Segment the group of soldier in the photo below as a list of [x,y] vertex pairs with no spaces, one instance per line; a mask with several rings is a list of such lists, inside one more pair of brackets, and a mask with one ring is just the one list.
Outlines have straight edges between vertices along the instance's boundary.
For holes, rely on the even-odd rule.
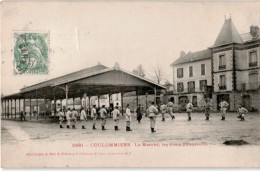
[[[175,119],[174,112],[174,104],[170,99],[167,104],[162,104],[160,107],[156,106],[154,102],[151,102],[151,105],[147,109],[145,114],[150,120],[150,128],[152,133],[156,132],[155,129],[156,117],[160,112],[162,116],[162,121],[165,121],[166,115],[168,112],[172,119]],[[78,117],[80,117],[81,125],[82,129],[86,129],[87,115],[84,109],[81,110],[79,114],[73,107],[72,112],[69,107],[65,114],[61,109],[58,113],[60,124],[60,128],[63,128],[64,121],[66,121],[68,130],[71,126],[72,129],[76,129],[76,125]],[[118,102],[117,104],[112,112],[113,119],[114,123],[114,130],[117,131],[120,129],[118,127],[121,114],[120,112]],[[132,118],[130,109],[128,103],[125,110],[126,131],[132,131],[131,126]],[[102,122],[101,124],[102,130],[105,130],[106,120],[108,113],[104,104],[99,112]],[[96,128],[97,116],[98,114],[96,105],[93,105],[91,110],[92,128],[94,130],[98,128]],[[226,116],[226,112],[229,105],[226,101],[222,99],[219,105],[221,112],[221,116],[222,116],[221,120],[224,121]],[[204,120],[209,120],[211,108],[211,103],[209,99],[205,99],[204,111],[206,119]],[[238,117],[241,121],[245,121],[245,115],[249,111],[240,105],[238,109],[239,116]],[[187,121],[191,121],[191,115],[193,108],[192,103],[188,101],[185,108],[187,113],[188,119]],[[140,103],[136,111],[138,123],[140,123],[142,118],[143,112]]]

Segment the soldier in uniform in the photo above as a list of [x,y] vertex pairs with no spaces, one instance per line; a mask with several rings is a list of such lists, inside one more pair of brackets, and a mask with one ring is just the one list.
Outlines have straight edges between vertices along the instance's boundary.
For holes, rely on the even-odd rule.
[[66,113],[67,126],[68,130],[70,127],[70,123],[72,115],[71,110],[70,112],[70,108],[69,107]]
[[142,111],[141,104],[139,104],[137,109],[136,110],[138,123],[140,123],[142,118]]
[[193,104],[192,106],[191,101],[190,103],[188,99],[188,103],[186,105],[186,111],[188,115],[188,121],[191,121],[191,113],[193,108]]
[[91,117],[93,120],[93,125],[92,129],[96,129],[95,124],[96,126],[97,113],[96,109],[96,105],[93,105],[93,107],[91,111]]
[[204,120],[209,120],[211,105],[210,100],[209,99],[205,99],[205,107],[204,105],[205,109],[205,113],[206,119]]
[[220,103],[221,104],[219,104],[222,115],[222,119],[220,120],[224,121],[225,119],[227,107],[230,105],[224,100],[222,98]]
[[76,108],[73,108],[71,120],[72,125],[72,129],[76,129],[76,125],[78,114],[78,112],[74,109]]
[[129,106],[129,104],[127,104],[126,109],[126,118],[125,116],[126,124],[126,131],[132,131],[131,127],[130,129],[131,119],[131,112]]
[[64,118],[64,114],[61,108],[58,113],[59,121],[60,128],[63,128],[62,123],[63,125]]
[[167,112],[167,106],[164,104],[163,103],[160,107],[160,109],[162,116],[162,121],[165,121],[165,116]]
[[239,121],[245,121],[244,116],[245,118],[246,113],[248,113],[248,110],[245,108],[240,104],[240,105],[237,112],[239,113],[239,114],[238,118],[242,119]]
[[119,130],[118,127],[119,120],[120,112],[118,109],[118,107],[117,105],[113,111],[112,110],[113,119],[115,123],[115,126],[114,127],[116,131]]
[[156,116],[158,113],[158,109],[155,107],[154,102],[151,102],[151,106],[147,109],[147,114],[150,119],[150,125],[151,131],[152,133],[157,132],[154,130],[156,121]]
[[173,119],[175,119],[175,117],[173,113],[173,109],[174,105],[172,101],[170,99],[169,102],[167,104],[168,111],[170,115],[172,118]]
[[82,108],[80,113],[80,117],[82,128],[83,129],[87,129],[85,128],[87,117],[85,110]]
[[101,127],[102,125],[102,130],[106,130],[105,127],[106,122],[107,110],[106,111],[105,106],[104,104],[100,110],[100,115],[102,120],[102,124]]

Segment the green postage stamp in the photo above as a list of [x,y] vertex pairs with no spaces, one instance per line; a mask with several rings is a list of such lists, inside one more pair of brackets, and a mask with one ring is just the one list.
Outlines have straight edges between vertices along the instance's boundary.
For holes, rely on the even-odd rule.
[[15,32],[14,35],[15,40],[14,49],[14,74],[48,74],[49,64],[49,33],[39,33],[19,32]]

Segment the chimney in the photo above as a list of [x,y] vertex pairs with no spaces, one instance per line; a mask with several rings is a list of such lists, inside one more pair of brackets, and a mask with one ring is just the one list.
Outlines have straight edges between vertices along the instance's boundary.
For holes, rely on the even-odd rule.
[[185,54],[185,52],[183,51],[180,52],[180,57],[183,57]]
[[260,27],[256,26],[251,25],[250,28],[250,33],[253,37],[257,37],[259,34],[259,28]]

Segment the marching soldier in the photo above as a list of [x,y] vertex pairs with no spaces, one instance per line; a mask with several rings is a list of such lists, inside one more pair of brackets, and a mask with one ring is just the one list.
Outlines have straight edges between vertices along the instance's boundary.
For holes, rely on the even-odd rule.
[[162,121],[165,121],[165,117],[167,110],[167,106],[164,104],[163,103],[160,107],[160,109],[162,116]]
[[188,99],[188,103],[186,105],[186,111],[188,115],[188,121],[191,121],[191,114],[193,107],[193,106],[189,101]]
[[209,120],[210,112],[211,107],[211,103],[210,103],[209,99],[205,99],[205,113],[206,119],[204,120]]
[[132,131],[131,127],[130,129],[131,119],[131,112],[129,106],[129,104],[127,104],[126,109],[126,118],[125,116],[126,124],[126,131]]
[[174,105],[172,101],[170,99],[168,103],[167,102],[167,106],[170,116],[173,118],[171,119],[175,119],[175,117],[173,113],[173,109]]
[[93,120],[93,125],[92,129],[96,129],[95,125],[96,125],[97,114],[96,109],[96,105],[93,105],[93,107],[91,111],[91,117]]
[[237,112],[239,113],[239,114],[238,118],[242,119],[239,121],[245,121],[244,116],[245,118],[246,113],[248,113],[248,110],[246,109],[240,104],[240,105]]
[[106,122],[107,110],[106,111],[105,106],[104,104],[100,110],[100,115],[102,120],[102,124],[101,127],[102,125],[102,130],[106,130],[105,127]]
[[154,106],[154,102],[151,102],[151,105],[147,110],[148,117],[150,118],[150,125],[151,131],[152,133],[157,132],[154,130],[156,121],[156,116],[158,113],[158,109]]
[[72,125],[72,129],[76,129],[76,125],[78,114],[78,112],[74,109],[76,108],[73,108],[71,120]]
[[220,120],[224,121],[225,119],[227,107],[230,105],[224,100],[222,98],[220,103],[221,104],[219,104],[222,115],[222,119]]
[[116,131],[119,130],[118,127],[119,120],[120,112],[118,109],[118,107],[117,105],[113,111],[112,110],[113,119],[115,123],[115,126],[114,127]]
[[64,118],[64,114],[61,108],[58,113],[59,121],[60,128],[63,128],[62,123],[63,125]]
[[80,117],[82,128],[83,129],[87,129],[85,128],[87,117],[85,110],[82,108],[81,110]]
[[70,108],[69,107],[66,113],[67,126],[68,130],[70,127],[70,123],[72,115],[71,110],[70,112]]

